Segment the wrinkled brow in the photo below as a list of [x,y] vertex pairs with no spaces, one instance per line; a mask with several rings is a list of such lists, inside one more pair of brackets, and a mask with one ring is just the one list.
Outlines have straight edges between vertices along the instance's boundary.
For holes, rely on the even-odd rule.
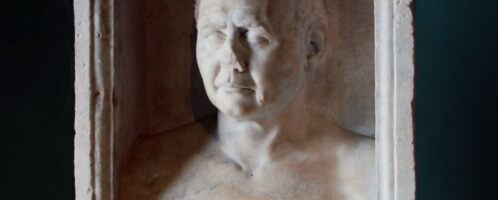
[[208,29],[212,29],[221,30],[226,28],[228,21],[232,23],[237,27],[247,27],[245,28],[258,27],[267,30],[270,28],[269,24],[263,22],[267,20],[259,20],[262,18],[258,17],[256,12],[250,10],[238,11],[232,11],[220,8],[208,10],[203,13],[199,16],[197,26],[198,30]]
[[208,28],[222,29],[226,28],[226,20],[225,20],[220,16],[212,16],[215,14],[212,14],[208,15],[201,15],[198,20],[197,25],[197,29],[202,30]]

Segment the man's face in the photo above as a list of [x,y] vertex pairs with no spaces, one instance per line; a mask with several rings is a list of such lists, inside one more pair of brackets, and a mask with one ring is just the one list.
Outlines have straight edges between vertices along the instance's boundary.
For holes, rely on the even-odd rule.
[[[289,14],[289,10],[282,9],[285,6],[275,5],[278,1],[273,0],[269,1],[227,0],[204,0],[200,1],[197,23],[198,34],[197,39],[197,59],[203,80],[209,99],[220,111],[233,117],[243,119],[253,119],[260,118],[282,111],[303,87],[305,74],[304,69],[306,58],[304,51],[298,38],[291,33],[283,34],[279,25],[284,23],[283,19]],[[267,17],[266,13],[273,13]],[[270,10],[280,7],[280,9]]]

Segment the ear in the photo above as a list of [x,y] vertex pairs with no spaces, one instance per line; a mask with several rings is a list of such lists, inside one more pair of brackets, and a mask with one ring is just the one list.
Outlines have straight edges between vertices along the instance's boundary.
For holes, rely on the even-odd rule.
[[306,38],[306,56],[308,64],[308,66],[316,66],[320,61],[325,49],[326,44],[326,40],[325,27],[322,23],[316,22],[309,27]]

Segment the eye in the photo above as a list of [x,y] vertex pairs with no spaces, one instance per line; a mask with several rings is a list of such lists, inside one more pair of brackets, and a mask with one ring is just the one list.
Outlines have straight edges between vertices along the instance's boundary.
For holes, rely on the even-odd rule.
[[271,41],[266,37],[264,35],[254,34],[253,36],[252,34],[248,40],[250,44],[251,43],[257,46],[261,47],[265,47],[269,45],[270,45]]
[[226,37],[225,33],[224,33],[221,31],[217,31],[213,34],[215,35],[219,38],[223,39],[223,41]]
[[221,31],[214,31],[207,34],[207,39],[213,42],[222,42],[226,39],[226,35]]
[[257,29],[251,30],[250,33],[248,29],[241,29],[239,32],[240,38],[248,42],[249,44],[261,47],[264,47],[270,44],[272,42],[271,41],[264,32]]
[[258,36],[256,40],[258,44],[262,45],[263,46],[268,45],[270,44],[270,40],[267,38],[262,36]]

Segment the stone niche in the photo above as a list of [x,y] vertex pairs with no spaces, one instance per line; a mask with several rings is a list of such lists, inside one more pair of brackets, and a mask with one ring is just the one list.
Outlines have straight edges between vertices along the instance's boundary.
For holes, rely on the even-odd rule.
[[[76,104],[75,171],[77,199],[119,199],[121,178],[129,170],[127,165],[132,154],[136,154],[142,142],[156,138],[162,138],[161,134],[216,115],[217,111],[206,96],[195,58],[196,31],[194,17],[194,0],[179,1],[167,0],[136,1],[132,0],[83,0],[74,2],[76,33],[75,37],[76,59]],[[363,135],[376,138],[376,152],[379,199],[414,199],[414,179],[412,106],[413,96],[413,36],[411,0],[403,0],[395,2],[384,0],[324,0],[329,19],[328,48],[325,63],[314,78],[310,80],[309,108],[312,112],[345,129]],[[402,173],[394,173],[395,169]]]

